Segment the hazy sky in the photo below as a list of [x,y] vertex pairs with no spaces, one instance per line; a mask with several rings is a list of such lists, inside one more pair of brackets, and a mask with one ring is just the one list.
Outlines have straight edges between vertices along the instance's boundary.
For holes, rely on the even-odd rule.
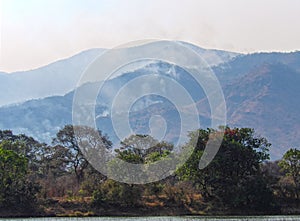
[[1,0],[0,21],[1,32],[0,57],[0,71],[12,72],[12,71],[32,69],[75,54],[86,49],[98,47],[103,48],[111,48],[130,41],[142,39],[173,39],[187,41],[206,48],[214,48],[240,52],[269,51],[291,51],[300,50],[300,0],[126,0]]

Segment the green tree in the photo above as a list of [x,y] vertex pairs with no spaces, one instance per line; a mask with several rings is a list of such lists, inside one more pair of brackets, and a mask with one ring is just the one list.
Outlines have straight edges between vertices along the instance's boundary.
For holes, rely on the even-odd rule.
[[[157,176],[156,170],[152,168],[156,168],[155,162],[163,158],[167,160],[170,153],[173,149],[173,145],[166,142],[160,142],[155,139],[149,135],[142,135],[138,134],[136,135],[132,135],[125,139],[121,143],[120,148],[115,150],[116,154],[116,158],[112,160],[108,163],[108,170],[110,174],[118,175],[120,179],[124,180],[129,179],[135,179],[139,176],[142,177],[147,173],[148,178]],[[120,170],[126,171],[124,170],[130,171],[127,163],[140,164],[140,167],[136,168],[141,171],[136,171],[136,174],[130,174],[134,177],[129,177],[130,172],[126,173],[119,173]]]
[[247,128],[236,128],[232,129],[227,127],[225,129],[223,141],[217,154],[211,163],[207,167],[202,170],[198,169],[200,159],[204,153],[205,146],[211,132],[215,135],[209,139],[219,139],[219,131],[210,129],[194,131],[190,135],[190,141],[187,145],[197,144],[192,155],[186,163],[176,172],[180,179],[193,181],[195,186],[200,189],[204,197],[208,200],[212,200],[218,205],[237,211],[241,209],[249,210],[264,211],[271,209],[272,203],[272,194],[268,187],[267,182],[261,174],[260,165],[262,162],[268,159],[268,149],[270,145],[265,138],[255,136],[254,130]]
[[297,199],[299,199],[300,178],[300,150],[296,149],[297,148],[293,148],[291,149],[290,149],[284,154],[283,159],[279,162],[279,166],[286,172],[286,175],[291,177],[294,183],[294,191]]
[[165,142],[160,142],[155,139],[149,135],[144,135],[138,134],[136,135],[132,135],[121,142],[121,144],[120,148],[115,150],[117,153],[117,157],[128,162],[133,163],[149,163],[154,162],[158,160],[162,157],[166,157],[173,149],[173,145],[169,143]]
[[[77,126],[67,125],[57,133],[56,138],[53,139],[53,144],[60,146],[60,152],[63,148],[64,157],[61,162],[67,166],[70,171],[74,172],[79,185],[83,178],[85,169],[88,167],[89,163],[86,158],[84,154],[88,154],[92,156],[95,151],[100,151],[102,146],[106,149],[110,149],[112,144],[109,140],[107,136],[103,135],[101,131],[97,131],[92,128],[85,126]],[[94,147],[94,151],[91,150],[90,147]],[[74,131],[74,130],[76,130],[76,135]],[[86,149],[83,147],[87,147]]]
[[42,161],[43,156],[45,155],[45,151],[48,146],[44,143],[41,143],[30,137],[23,134],[16,135],[10,130],[5,130],[1,131],[0,129],[0,141],[2,144],[3,149],[12,150],[19,154],[23,155],[27,158],[28,162],[29,169],[32,173],[32,175],[36,174],[37,176],[39,173],[39,171],[41,167]]
[[[3,148],[3,144],[0,144],[0,208],[19,211],[20,210],[26,210],[33,209],[35,205],[35,196],[38,190],[37,186],[33,183],[28,180],[28,161],[25,156],[20,155],[12,150],[7,150]],[[6,148],[10,144],[6,142],[5,144]],[[13,143],[11,143],[12,148],[15,148]]]

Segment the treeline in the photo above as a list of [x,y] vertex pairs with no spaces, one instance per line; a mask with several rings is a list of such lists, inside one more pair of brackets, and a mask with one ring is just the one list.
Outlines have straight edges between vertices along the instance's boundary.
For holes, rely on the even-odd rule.
[[16,135],[8,130],[0,131],[0,216],[35,216],[74,215],[78,216],[87,215],[168,215],[191,214],[212,214],[216,215],[227,214],[300,214],[300,208],[300,149],[291,149],[286,152],[280,161],[269,162],[269,149],[272,145],[264,138],[256,136],[253,129],[245,128],[232,128],[226,127],[222,144],[216,156],[205,169],[199,170],[199,160],[205,154],[204,150],[208,139],[219,139],[219,131],[211,129],[201,129],[190,133],[190,140],[181,148],[184,150],[191,146],[196,146],[188,160],[176,170],[175,174],[158,182],[141,185],[137,185],[121,183],[111,180],[97,171],[84,156],[84,149],[78,145],[88,141],[96,150],[103,149],[108,152],[114,152],[116,157],[128,162],[138,164],[150,164],[161,159],[167,159],[175,148],[172,144],[164,142],[158,142],[148,135],[133,135],[122,141],[118,149],[113,150],[111,142],[107,136],[88,127],[75,127],[68,125],[58,132],[51,145],[40,143],[24,134]]

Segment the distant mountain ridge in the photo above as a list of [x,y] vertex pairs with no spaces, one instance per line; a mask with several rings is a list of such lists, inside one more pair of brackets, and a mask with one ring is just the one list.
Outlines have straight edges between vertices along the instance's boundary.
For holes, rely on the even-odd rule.
[[227,84],[231,82],[235,79],[237,79],[259,67],[265,64],[275,64],[280,63],[288,66],[296,71],[300,71],[300,51],[294,51],[296,52],[284,53],[275,52],[273,53],[257,53],[244,55],[235,57],[229,62],[213,67],[214,72],[216,73],[219,80],[223,85]]
[[[272,159],[279,159],[288,148],[299,146],[300,140],[300,104],[297,96],[300,92],[300,52],[284,53],[259,53],[246,55],[228,54],[216,51],[223,54],[225,61],[211,66],[222,86],[227,106],[227,120],[229,126],[246,127],[254,128],[258,134],[266,137],[273,145],[271,152]],[[0,129],[11,129],[16,133],[25,133],[43,141],[49,142],[56,132],[65,125],[72,123],[72,104],[74,91],[72,91],[63,95],[28,101],[24,103],[0,107]],[[194,81],[190,78],[186,72],[179,67],[161,62],[152,62],[123,74],[108,82],[107,91],[105,97],[98,97],[96,109],[97,122],[102,121],[98,128],[109,134],[114,141],[114,135],[112,131],[109,106],[120,86],[136,76],[149,74],[153,72],[170,77],[186,87],[196,103],[201,121],[201,125],[204,129],[210,125],[210,109],[204,93]],[[147,122],[152,114],[161,113],[175,128],[174,124],[178,119],[178,115],[173,106],[168,104],[160,98],[148,97],[146,102],[137,102],[131,114],[130,124],[140,132],[148,132],[149,128]],[[89,90],[98,90],[92,83],[83,86],[87,86]],[[183,109],[188,112],[191,107],[187,106]]]
[[104,49],[90,49],[92,50],[85,51],[66,59],[60,60],[40,68],[32,70],[12,73],[9,74],[5,73],[0,73],[0,93],[6,95],[1,97],[0,102],[0,106],[10,104],[23,102],[27,100],[41,98],[56,95],[63,95],[74,89],[82,73],[89,64],[99,55],[103,53]]
[[[43,67],[32,70],[12,73],[8,74],[0,71],[0,93],[5,95],[0,100],[0,106],[27,101],[27,100],[43,98],[55,95],[63,95],[75,89],[76,86],[83,72],[95,58],[103,53],[107,49],[101,49],[97,48],[84,51],[69,58],[57,61]],[[223,62],[226,62],[240,54],[223,51],[204,49],[188,43],[180,43],[193,49],[212,66],[218,65]]]

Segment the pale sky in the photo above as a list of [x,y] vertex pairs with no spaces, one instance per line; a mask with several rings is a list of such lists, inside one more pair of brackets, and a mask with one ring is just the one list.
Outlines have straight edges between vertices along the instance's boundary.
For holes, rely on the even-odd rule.
[[111,48],[131,41],[145,39],[163,39],[187,41],[196,44],[201,47],[220,49],[239,52],[282,51],[291,51],[300,50],[300,0],[126,0],[0,0],[0,39],[0,71],[10,72],[33,69],[91,48]]

